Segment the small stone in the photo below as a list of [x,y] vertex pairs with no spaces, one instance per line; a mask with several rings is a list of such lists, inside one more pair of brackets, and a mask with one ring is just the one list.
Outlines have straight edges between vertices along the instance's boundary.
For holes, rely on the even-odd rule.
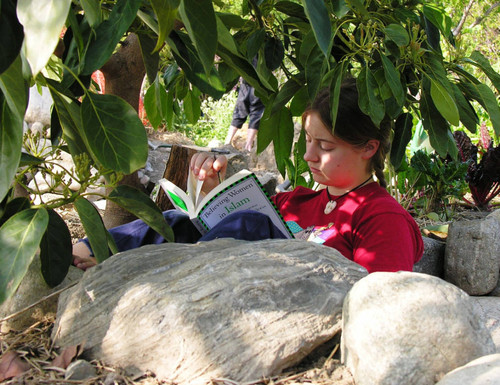
[[95,368],[92,364],[87,361],[83,360],[78,360],[71,363],[66,370],[65,377],[66,380],[84,380],[98,376]]

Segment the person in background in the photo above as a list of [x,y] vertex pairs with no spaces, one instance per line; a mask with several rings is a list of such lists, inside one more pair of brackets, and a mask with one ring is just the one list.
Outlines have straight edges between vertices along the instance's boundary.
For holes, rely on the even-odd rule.
[[[314,242],[337,249],[343,256],[366,268],[369,272],[411,270],[423,253],[423,243],[419,228],[412,217],[396,201],[387,191],[383,170],[389,144],[390,126],[383,123],[378,128],[369,117],[360,111],[358,104],[358,94],[354,78],[343,81],[340,93],[337,119],[334,126],[331,120],[330,94],[328,90],[321,91],[302,116],[302,124],[306,137],[306,151],[304,156],[315,182],[326,187],[318,191],[299,186],[292,191],[279,193],[271,197],[296,238]],[[285,237],[259,216],[247,213],[237,213],[227,217],[203,237],[191,234],[194,242],[208,240],[220,237],[230,237],[247,240]],[[207,193],[219,183],[218,174],[226,175],[227,159],[222,155],[215,157],[209,153],[197,153],[192,158],[190,167],[199,180],[204,180],[203,189]],[[162,243],[160,236],[156,240],[136,243],[134,247],[149,243]],[[89,261],[89,250],[87,246],[82,262]],[[174,233],[186,237],[186,229],[179,231],[174,228]],[[133,227],[125,229],[126,235],[132,234]],[[79,257],[74,257],[77,267]]]

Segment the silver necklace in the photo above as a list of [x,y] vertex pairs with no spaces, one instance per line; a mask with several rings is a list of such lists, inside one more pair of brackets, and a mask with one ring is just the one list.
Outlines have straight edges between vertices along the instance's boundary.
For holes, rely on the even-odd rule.
[[360,188],[366,184],[366,183],[372,179],[371,175],[369,178],[357,186],[343,194],[334,199],[332,199],[328,190],[328,188],[326,189],[329,200],[325,206],[324,213],[326,215],[330,214],[336,207],[337,205],[337,200],[338,200],[344,197],[350,193]]

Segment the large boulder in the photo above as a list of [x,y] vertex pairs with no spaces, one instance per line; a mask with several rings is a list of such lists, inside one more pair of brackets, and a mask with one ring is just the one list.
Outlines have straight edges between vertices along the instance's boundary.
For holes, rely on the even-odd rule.
[[115,255],[103,263],[87,271],[79,284],[61,296],[53,336],[56,345],[63,347],[85,343],[85,357],[121,367],[132,373],[151,370],[160,378],[183,384],[205,383],[214,377],[227,377],[242,382],[276,374],[293,365],[340,331],[342,304],[345,296],[355,282],[367,275],[366,270],[345,258],[334,249],[298,240],[270,240],[254,242],[219,239],[194,245],[182,244],[167,244],[144,247]]
[[398,273],[373,273],[356,283],[346,297],[344,303],[342,337],[342,360],[352,372],[357,385],[431,385],[448,372],[476,358],[496,352],[489,330],[479,320],[479,316],[475,313],[470,298],[465,292],[441,279],[426,274],[407,272]]

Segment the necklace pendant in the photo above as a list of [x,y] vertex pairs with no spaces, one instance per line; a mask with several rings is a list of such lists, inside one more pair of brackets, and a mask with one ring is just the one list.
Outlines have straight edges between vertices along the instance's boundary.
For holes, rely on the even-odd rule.
[[327,215],[331,213],[336,207],[337,203],[336,201],[330,200],[326,205],[324,210],[324,214]]

